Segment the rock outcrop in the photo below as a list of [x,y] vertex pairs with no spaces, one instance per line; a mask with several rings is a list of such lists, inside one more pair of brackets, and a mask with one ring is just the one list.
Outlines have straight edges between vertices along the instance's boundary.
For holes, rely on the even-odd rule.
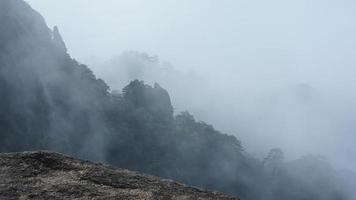
[[21,199],[41,199],[45,200],[50,199],[123,199],[128,200],[132,199],[157,200],[161,199],[164,200],[187,200],[204,199],[239,200],[236,198],[230,197],[218,192],[212,192],[190,187],[168,180],[163,180],[156,177],[144,175],[134,172],[87,161],[77,160],[73,158],[62,154],[42,151],[36,152],[10,153],[0,154],[0,199],[4,200]]

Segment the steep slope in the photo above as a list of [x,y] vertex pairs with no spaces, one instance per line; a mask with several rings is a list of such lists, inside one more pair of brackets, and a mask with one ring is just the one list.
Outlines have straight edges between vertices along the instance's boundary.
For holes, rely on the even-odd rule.
[[78,160],[72,158],[61,154],[48,152],[25,152],[23,153],[18,153],[0,154],[0,199],[6,200],[15,199],[123,199],[128,200],[133,199],[138,200],[142,199],[147,200],[170,200],[194,200],[198,199],[231,200],[238,199],[215,192],[210,192],[190,187],[174,182],[168,180],[164,180],[151,176],[147,176],[126,170],[118,169],[107,166],[101,164]]
[[88,157],[93,155],[100,159],[99,151],[101,147],[100,142],[96,142],[95,148],[91,144],[94,140],[98,141],[97,134],[105,135],[106,129],[102,114],[109,100],[108,86],[101,80],[96,78],[92,72],[84,65],[80,64],[69,56],[64,43],[57,27],[52,30],[48,28],[45,21],[40,14],[35,11],[23,0],[0,0],[0,96],[4,98],[0,99],[0,125],[1,129],[0,137],[5,139],[0,141],[0,151],[19,151],[35,149],[53,149],[60,151]]

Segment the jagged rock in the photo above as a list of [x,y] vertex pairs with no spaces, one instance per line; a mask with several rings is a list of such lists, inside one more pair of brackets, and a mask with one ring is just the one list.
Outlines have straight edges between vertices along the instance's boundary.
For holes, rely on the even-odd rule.
[[55,43],[56,47],[57,45],[59,49],[60,48],[63,52],[67,52],[67,49],[64,41],[61,35],[57,26],[54,26],[52,33],[52,38]]
[[21,199],[41,199],[45,200],[50,199],[122,199],[167,200],[171,199],[174,200],[212,199],[231,200],[238,199],[216,192],[205,191],[197,188],[190,187],[168,180],[163,180],[156,177],[144,175],[134,172],[87,161],[77,160],[71,157],[57,153],[42,151],[36,152],[10,153],[0,154],[0,199],[4,200]]

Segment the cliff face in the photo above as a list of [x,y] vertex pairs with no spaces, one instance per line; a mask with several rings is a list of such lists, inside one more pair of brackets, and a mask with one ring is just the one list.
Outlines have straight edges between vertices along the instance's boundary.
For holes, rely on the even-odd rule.
[[168,200],[189,200],[204,199],[229,200],[238,199],[224,195],[220,193],[204,191],[196,188],[192,188],[178,183],[167,180],[163,180],[152,176],[147,176],[134,172],[115,168],[101,164],[78,160],[61,154],[48,152],[26,152],[22,153],[10,153],[0,154],[0,199],[4,200],[17,199],[123,199]]
[[[108,101],[108,86],[101,80],[96,78],[87,66],[80,64],[68,55],[66,47],[57,27],[52,30],[48,28],[43,17],[22,0],[0,0],[0,97],[0,125],[0,137],[5,139],[0,141],[0,151],[19,151],[39,149],[49,149],[79,155],[95,155],[98,150],[83,142],[92,143],[98,133],[105,134],[106,130],[101,114]],[[96,159],[100,159],[99,154]]]

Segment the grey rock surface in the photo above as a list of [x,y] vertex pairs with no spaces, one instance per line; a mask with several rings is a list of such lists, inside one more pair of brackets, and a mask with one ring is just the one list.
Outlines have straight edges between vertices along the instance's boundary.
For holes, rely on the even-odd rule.
[[143,175],[139,173],[107,166],[102,164],[79,160],[62,154],[44,151],[39,151],[35,152],[9,153],[0,154],[0,200],[27,199],[37,199],[41,200],[54,199],[115,199],[163,200],[193,200],[197,199],[238,200],[238,198],[231,197],[218,192],[212,192],[190,187],[168,180],[164,180],[157,177]]

